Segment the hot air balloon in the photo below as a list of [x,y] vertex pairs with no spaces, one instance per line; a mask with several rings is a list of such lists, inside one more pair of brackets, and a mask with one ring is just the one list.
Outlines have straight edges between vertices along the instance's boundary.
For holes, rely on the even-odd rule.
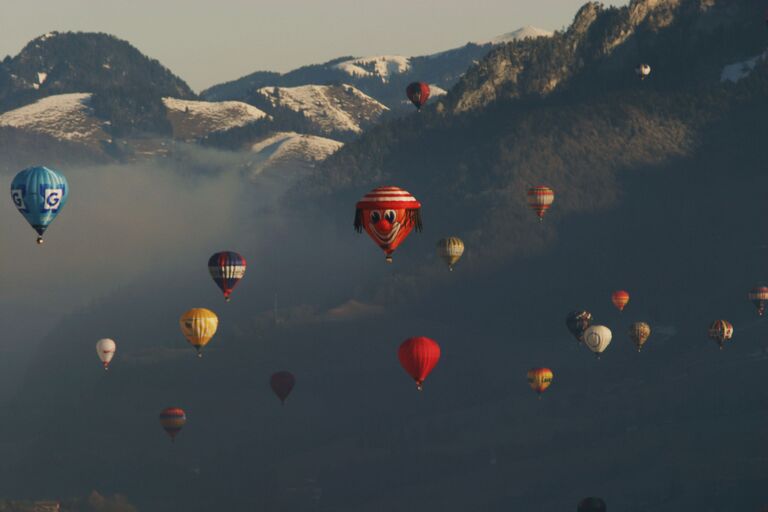
[[285,401],[295,385],[295,378],[293,374],[287,371],[280,371],[272,374],[270,381],[270,385],[274,393],[280,400],[282,405],[284,405]]
[[161,425],[174,443],[175,441],[175,437],[182,429],[186,422],[186,415],[183,409],[176,407],[168,407],[160,413],[159,418]]
[[750,301],[754,304],[757,309],[760,316],[762,316],[765,310],[766,302],[768,299],[768,287],[763,286],[759,286],[754,288],[750,291],[748,296]]
[[598,359],[611,342],[612,338],[612,333],[610,329],[601,325],[590,326],[584,333],[583,338],[584,343],[591,351],[597,355]]
[[363,197],[357,204],[354,225],[355,231],[360,232],[364,229],[370,237],[385,253],[387,262],[392,263],[392,254],[401,243],[406,239],[413,229],[420,232],[422,228],[420,211],[421,205],[410,193],[397,187],[380,187],[373,190]]
[[215,334],[218,326],[218,318],[214,312],[204,308],[193,308],[184,313],[179,320],[181,331],[187,339],[190,344],[195,347],[198,357],[202,357],[201,351],[209,342]]
[[711,339],[717,342],[721,350],[723,349],[724,342],[732,339],[734,329],[732,324],[725,320],[715,320],[710,326],[708,330],[708,334]]
[[623,311],[623,310],[628,303],[630,299],[629,293],[623,290],[619,290],[612,293],[611,299],[614,305],[619,311]]
[[30,167],[19,172],[12,181],[11,188],[11,196],[15,206],[38,234],[37,243],[42,245],[44,233],[50,224],[56,217],[66,203],[68,196],[68,184],[66,178],[60,173],[46,167]]
[[542,221],[545,214],[552,204],[554,200],[554,191],[550,188],[546,186],[536,186],[529,189],[527,195],[527,199],[529,206],[537,215],[540,221]]
[[636,73],[641,80],[643,80],[649,76],[651,72],[651,68],[650,65],[646,64],[640,64],[635,70]]
[[632,341],[635,345],[639,353],[648,339],[651,333],[651,329],[649,325],[645,322],[636,322],[631,325],[629,331],[629,335]]
[[592,319],[592,314],[585,310],[581,310],[579,311],[571,311],[566,318],[566,326],[571,333],[579,342],[583,341],[583,335],[585,330],[591,325]]
[[208,265],[209,272],[214,281],[222,291],[226,301],[230,302],[230,295],[235,287],[244,276],[246,269],[246,262],[245,258],[236,252],[229,251],[217,252],[209,258]]
[[578,505],[577,512],[607,512],[607,507],[605,502],[601,498],[595,497],[588,497],[580,501]]
[[448,266],[450,271],[453,271],[453,267],[458,261],[464,253],[464,244],[461,239],[454,237],[447,237],[449,238],[444,238],[438,241],[436,249],[439,257],[444,260]]
[[421,108],[426,103],[430,95],[430,89],[429,85],[423,82],[414,82],[409,84],[406,90],[406,95],[411,102],[415,105],[419,112]]
[[407,339],[400,346],[398,352],[398,357],[402,366],[409,375],[416,381],[417,389],[422,392],[424,381],[439,361],[441,351],[439,346],[436,341],[426,337],[421,336]]
[[527,375],[527,379],[530,386],[539,396],[552,384],[553,374],[551,370],[547,368],[535,368],[528,371]]
[[109,365],[115,354],[116,348],[116,344],[113,339],[105,338],[98,340],[96,346],[96,350],[99,358],[103,364],[104,369],[108,370]]

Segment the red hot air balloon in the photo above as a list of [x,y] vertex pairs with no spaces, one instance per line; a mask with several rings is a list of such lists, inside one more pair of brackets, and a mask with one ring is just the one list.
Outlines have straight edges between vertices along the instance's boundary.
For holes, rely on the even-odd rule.
[[614,305],[619,311],[623,311],[623,310],[628,303],[630,299],[629,293],[623,290],[613,291],[611,299]]
[[402,366],[409,375],[416,381],[417,389],[422,391],[424,381],[437,364],[441,354],[440,346],[434,340],[421,336],[407,339],[400,346],[398,352],[398,357]]
[[410,193],[397,187],[380,187],[373,190],[363,197],[357,204],[354,225],[355,231],[360,232],[364,229],[377,245],[385,252],[387,263],[392,263],[392,254],[401,243],[406,239],[413,229],[420,232],[422,227],[420,211],[421,205]]
[[748,296],[750,301],[754,304],[757,309],[759,316],[762,316],[764,313],[766,305],[766,301],[768,301],[768,287],[763,286],[759,286],[754,288],[749,292]]
[[270,381],[270,386],[277,397],[281,400],[281,404],[284,405],[285,401],[295,385],[295,378],[293,374],[287,371],[280,371],[272,374]]
[[430,88],[428,84],[423,82],[414,82],[409,84],[406,90],[406,94],[408,98],[416,107],[420,111],[421,107],[426,103],[430,95]]
[[161,412],[159,418],[161,425],[174,443],[176,437],[186,423],[186,415],[183,409],[175,407],[168,407]]
[[527,193],[527,199],[529,206],[537,215],[540,221],[542,221],[545,214],[554,201],[554,191],[550,188],[546,186],[536,186],[529,189]]

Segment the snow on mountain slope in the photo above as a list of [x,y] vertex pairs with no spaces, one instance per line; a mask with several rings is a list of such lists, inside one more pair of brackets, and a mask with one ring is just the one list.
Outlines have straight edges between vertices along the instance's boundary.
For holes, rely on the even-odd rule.
[[254,174],[258,174],[269,168],[273,168],[279,165],[298,165],[302,167],[311,167],[327,158],[343,146],[343,143],[327,138],[290,132],[278,132],[250,146],[252,151],[264,159],[254,168]]
[[187,140],[200,138],[210,133],[225,131],[234,128],[244,126],[255,121],[268,117],[266,113],[255,107],[245,103],[237,101],[210,102],[202,101],[183,100],[165,97],[163,102],[167,110],[167,116],[172,125],[174,137],[180,139]]
[[549,37],[553,35],[554,32],[531,26],[525,26],[514,31],[500,35],[491,39],[482,41],[476,41],[475,44],[480,45],[492,44],[493,45],[503,44],[528,38]]
[[721,82],[729,81],[735,83],[749,76],[759,62],[764,61],[768,58],[768,49],[763,54],[753,57],[742,62],[726,65],[723,69],[721,75]]
[[257,93],[267,99],[274,108],[286,108],[299,113],[316,125],[319,130],[327,135],[336,132],[344,132],[361,133],[363,128],[375,122],[389,108],[350,85],[341,85],[307,85],[295,87],[265,87],[258,89]]
[[64,140],[76,142],[95,142],[110,139],[103,128],[105,123],[95,117],[89,103],[92,95],[88,93],[70,93],[50,96],[33,103],[4,113],[0,117],[0,127],[9,127],[31,132],[44,134],[59,140]]
[[338,69],[355,78],[368,77],[379,77],[383,82],[387,82],[391,75],[406,73],[410,68],[410,59],[404,56],[392,55],[386,55],[382,56],[372,56],[353,59],[336,64],[334,68]]

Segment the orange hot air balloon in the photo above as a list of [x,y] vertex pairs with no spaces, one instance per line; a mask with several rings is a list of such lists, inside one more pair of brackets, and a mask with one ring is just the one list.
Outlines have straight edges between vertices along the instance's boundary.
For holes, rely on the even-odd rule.
[[726,320],[715,320],[710,326],[708,330],[708,334],[711,339],[718,343],[720,349],[722,350],[725,342],[732,339],[734,331],[733,325]]
[[397,187],[379,187],[368,193],[357,203],[354,224],[354,228],[358,233],[365,230],[373,241],[385,252],[387,262],[392,263],[392,254],[403,241],[408,237],[412,230],[421,231],[422,227],[420,210],[422,205],[408,192]]
[[422,392],[423,387],[423,383],[438,362],[441,354],[440,348],[436,341],[426,337],[421,336],[407,339],[400,346],[398,352],[398,357],[402,366],[409,375],[416,381],[417,389]]
[[545,214],[552,204],[554,200],[554,191],[550,188],[546,186],[536,186],[529,189],[527,195],[527,199],[529,206],[537,215],[540,221],[542,221]]
[[630,299],[629,293],[623,290],[619,290],[612,293],[611,299],[614,305],[619,311],[623,311],[623,310],[628,303]]
[[551,370],[547,368],[535,368],[528,371],[527,375],[527,379],[530,386],[539,396],[551,385],[553,378],[553,374]]
[[754,304],[757,309],[759,317],[760,315],[761,317],[764,313],[766,305],[766,301],[768,301],[768,287],[762,286],[757,286],[750,291],[748,295],[750,301]]

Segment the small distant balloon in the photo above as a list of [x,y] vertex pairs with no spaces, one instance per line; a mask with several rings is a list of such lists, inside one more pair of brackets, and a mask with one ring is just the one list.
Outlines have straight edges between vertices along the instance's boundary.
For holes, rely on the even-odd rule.
[[619,311],[623,311],[630,299],[630,296],[628,292],[624,290],[613,291],[611,298],[613,304]]
[[169,407],[160,412],[159,418],[161,425],[173,442],[176,436],[183,428],[187,420],[185,411],[183,409],[176,407]]
[[553,372],[548,368],[535,368],[528,371],[527,375],[527,379],[530,387],[540,396],[544,391],[550,387],[553,379]]
[[536,214],[541,222],[544,216],[553,203],[555,195],[553,190],[546,186],[536,186],[529,189],[527,195],[528,206],[536,213]]
[[422,391],[424,382],[428,376],[437,364],[440,358],[441,350],[437,342],[427,337],[420,336],[410,338],[404,341],[400,346],[398,352],[398,357],[402,367],[415,380],[418,391]]
[[202,357],[201,351],[210,341],[216,333],[218,325],[218,316],[212,311],[205,308],[193,308],[184,313],[179,320],[180,327],[182,332],[192,346],[196,349],[198,357]]
[[431,92],[428,84],[423,82],[414,82],[409,84],[406,90],[406,95],[408,98],[414,105],[420,111],[424,104],[426,104]]
[[629,333],[630,338],[634,344],[638,352],[640,352],[647,341],[651,334],[651,329],[648,323],[644,322],[635,322],[630,326]]
[[116,344],[114,340],[107,338],[97,340],[96,349],[98,356],[102,363],[105,370],[108,370],[110,362],[111,362],[115,354],[116,348]]
[[571,311],[566,318],[566,325],[569,331],[576,339],[579,343],[583,341],[583,335],[586,329],[590,327],[592,321],[592,317],[591,313],[585,310],[577,310],[575,311]]
[[459,260],[463,254],[465,249],[463,241],[457,237],[448,237],[438,240],[436,249],[438,256],[447,264],[449,271],[453,271],[453,267]]
[[648,77],[651,73],[651,69],[650,65],[646,64],[640,64],[636,69],[635,71],[638,76],[641,80],[643,80]]
[[768,287],[764,286],[757,286],[750,291],[748,295],[749,299],[754,305],[757,309],[758,315],[762,316],[764,313],[766,305],[766,301],[768,301]]
[[282,405],[284,405],[285,401],[291,392],[295,384],[295,377],[291,372],[285,371],[280,371],[273,374],[270,379],[270,385],[274,393],[280,400]]
[[590,326],[584,333],[583,340],[588,348],[599,357],[611,343],[612,337],[612,332],[608,327],[600,325]]
[[246,269],[246,259],[241,255],[232,251],[224,251],[213,254],[209,259],[208,264],[209,272],[213,280],[222,291],[226,301],[230,302],[230,296],[233,290],[244,276]]
[[720,349],[722,350],[725,342],[732,339],[734,331],[733,325],[726,320],[716,320],[709,326],[708,332],[709,338],[718,343]]
[[14,205],[38,234],[37,243],[43,244],[43,235],[66,203],[68,198],[69,187],[66,178],[59,172],[43,166],[26,168],[18,173],[13,180],[11,186],[11,195]]

